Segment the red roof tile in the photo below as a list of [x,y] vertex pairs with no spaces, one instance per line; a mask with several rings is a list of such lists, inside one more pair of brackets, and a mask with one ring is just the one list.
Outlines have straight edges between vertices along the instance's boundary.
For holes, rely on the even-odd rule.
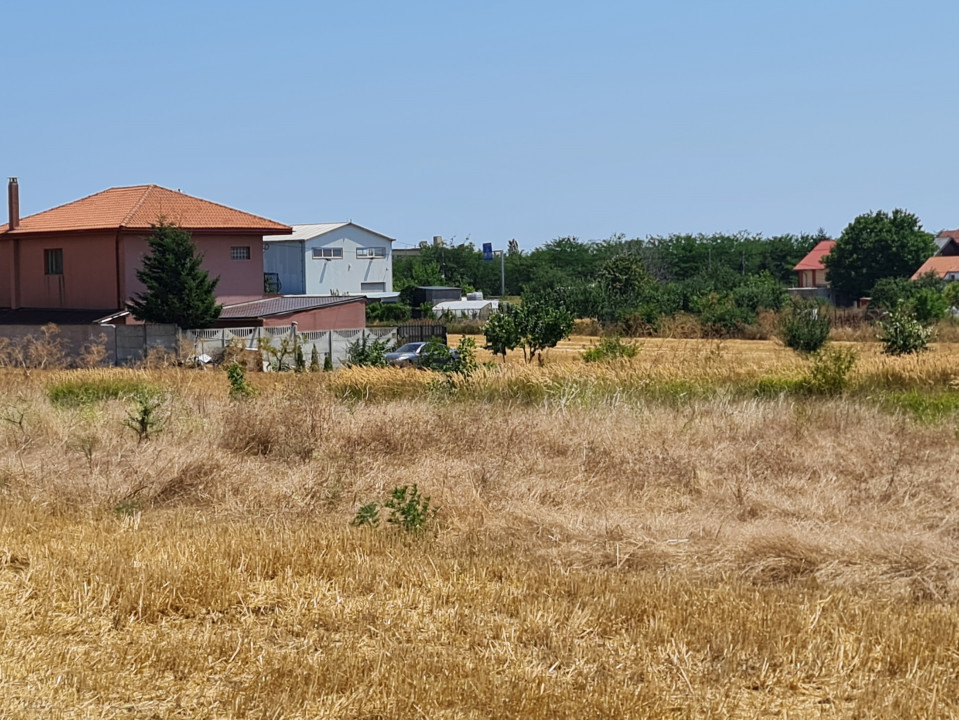
[[[112,188],[67,204],[23,218],[14,233],[28,233],[107,229],[122,229],[147,230],[161,218],[188,230],[253,230],[271,234],[292,232],[288,226],[251,214],[155,185]],[[8,232],[8,223],[0,226],[0,234]]]
[[926,260],[923,264],[913,275],[911,279],[915,280],[928,273],[933,272],[942,279],[949,273],[959,273],[959,256],[954,255],[950,256],[945,256],[935,255]]
[[798,271],[807,270],[824,270],[826,269],[822,261],[825,256],[830,252],[835,245],[835,241],[825,240],[820,242],[795,266],[794,270]]

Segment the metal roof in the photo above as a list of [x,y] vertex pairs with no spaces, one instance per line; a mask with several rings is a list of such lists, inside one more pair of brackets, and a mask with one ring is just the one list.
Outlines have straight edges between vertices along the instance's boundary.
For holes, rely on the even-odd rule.
[[223,306],[220,316],[221,319],[231,319],[274,316],[352,302],[365,302],[365,298],[361,296],[279,296],[253,301]]
[[268,235],[264,237],[264,241],[268,242],[285,241],[304,241],[311,240],[349,225],[353,226],[365,231],[381,237],[393,243],[394,239],[372,230],[352,222],[353,221],[344,222],[305,224],[292,225],[293,233],[290,235]]
[[498,307],[498,301],[486,299],[484,300],[448,301],[441,302],[434,305],[432,309],[434,312],[453,311],[478,311],[490,306],[494,308]]

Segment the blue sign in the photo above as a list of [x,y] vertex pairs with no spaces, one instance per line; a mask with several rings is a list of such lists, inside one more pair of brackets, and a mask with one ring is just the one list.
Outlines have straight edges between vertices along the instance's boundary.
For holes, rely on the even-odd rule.
[[493,260],[493,251],[491,243],[483,243],[482,249],[483,253],[483,257],[484,261],[489,262]]

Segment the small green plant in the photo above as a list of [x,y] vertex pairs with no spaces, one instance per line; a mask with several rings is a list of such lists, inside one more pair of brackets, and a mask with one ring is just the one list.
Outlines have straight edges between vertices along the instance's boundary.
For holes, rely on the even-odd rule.
[[234,400],[240,400],[247,399],[254,396],[255,390],[251,384],[246,380],[246,366],[239,362],[234,362],[229,365],[226,371],[230,386],[229,397]]
[[387,522],[407,532],[414,534],[423,534],[435,517],[439,509],[430,506],[430,497],[421,495],[416,484],[394,488],[389,499],[384,503],[384,507],[388,508],[390,512]]
[[347,365],[361,367],[384,367],[388,364],[385,356],[388,344],[388,340],[368,340],[365,334],[360,338],[347,346]]
[[827,395],[841,394],[848,386],[848,377],[858,357],[856,351],[852,348],[844,348],[828,347],[812,355],[812,361],[805,384],[808,390],[813,393]]
[[827,343],[831,326],[831,322],[829,318],[815,302],[796,302],[783,315],[780,322],[779,335],[784,344],[788,347],[800,353],[808,354],[817,352]]
[[357,527],[361,527],[365,526],[374,527],[378,526],[380,521],[378,504],[374,501],[361,507],[357,512],[350,524]]
[[306,364],[304,354],[301,345],[297,342],[294,355],[295,358],[294,363],[294,371],[297,373],[303,373],[306,369]]
[[309,363],[309,370],[311,373],[315,372],[319,372],[321,368],[319,360],[319,354],[317,349],[315,345],[312,346],[310,365]]
[[126,497],[119,501],[117,505],[114,508],[114,513],[118,518],[133,517],[142,512],[142,506],[134,498]]
[[[410,534],[421,535],[428,529],[438,513],[438,508],[430,505],[430,497],[421,495],[416,484],[393,488],[390,496],[382,506],[390,511],[387,520],[388,524]],[[380,522],[379,504],[375,501],[363,505],[357,512],[350,524],[357,527],[377,527]]]
[[279,345],[274,345],[269,337],[259,337],[257,340],[258,349],[262,355],[266,357],[271,370],[278,372],[289,370],[293,368],[295,361],[295,352],[294,341],[292,337],[284,337],[280,339]]
[[587,349],[582,355],[585,363],[611,361],[622,358],[632,358],[636,356],[639,350],[639,345],[634,342],[624,342],[620,336],[605,336],[600,339],[599,343]]
[[890,311],[886,317],[877,323],[879,330],[878,336],[883,345],[883,353],[891,355],[902,355],[918,353],[927,349],[928,344],[932,338],[933,328],[925,325],[918,320],[910,306],[901,302],[894,310]]
[[328,352],[324,357],[323,368],[323,372],[332,372],[334,369],[332,357]]
[[158,414],[163,401],[154,395],[146,393],[140,393],[134,398],[136,405],[133,411],[128,411],[128,418],[123,422],[125,426],[131,429],[137,434],[138,444],[158,432],[162,429],[162,421]]

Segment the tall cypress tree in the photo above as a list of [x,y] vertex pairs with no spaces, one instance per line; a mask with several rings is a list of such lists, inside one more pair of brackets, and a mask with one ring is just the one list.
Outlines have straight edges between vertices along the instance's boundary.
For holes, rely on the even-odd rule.
[[202,270],[202,256],[197,254],[195,246],[188,232],[161,218],[152,228],[148,243],[150,249],[136,275],[145,287],[145,292],[137,294],[128,304],[128,308],[136,319],[146,322],[175,324],[184,329],[207,327],[219,317],[222,307],[216,303],[215,288],[220,278],[210,278],[208,271]]

